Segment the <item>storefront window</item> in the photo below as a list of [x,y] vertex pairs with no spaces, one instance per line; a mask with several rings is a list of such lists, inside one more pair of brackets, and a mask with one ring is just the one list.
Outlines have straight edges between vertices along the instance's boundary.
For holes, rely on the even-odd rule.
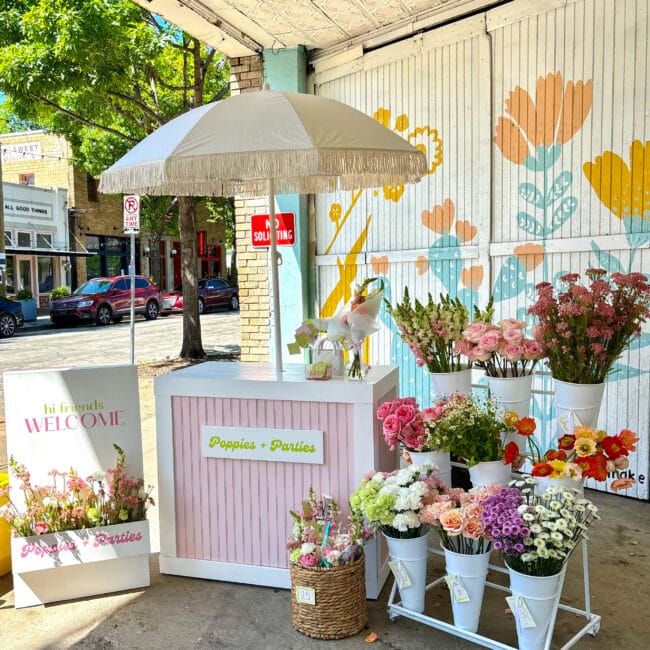
[[27,232],[17,232],[17,246],[23,248],[31,248],[31,233]]
[[15,275],[14,268],[15,270],[15,256],[11,255],[7,255],[6,276],[6,285],[7,293],[15,294],[15,283],[14,279]]
[[49,293],[54,288],[53,283],[54,283],[53,272],[54,265],[52,257],[38,257],[38,281],[39,293]]
[[37,236],[37,242],[36,247],[41,249],[46,248],[44,249],[52,248],[52,234],[47,234],[37,233],[36,238]]
[[6,231],[4,232],[5,242],[5,247],[8,247],[13,246],[13,242],[12,235],[11,231]]

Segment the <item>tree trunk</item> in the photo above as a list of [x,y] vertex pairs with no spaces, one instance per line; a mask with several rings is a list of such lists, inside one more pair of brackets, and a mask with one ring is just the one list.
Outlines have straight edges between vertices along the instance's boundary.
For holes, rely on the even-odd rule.
[[200,359],[206,357],[202,345],[198,305],[198,284],[195,218],[192,197],[178,197],[179,219],[179,226],[181,245],[181,265],[183,304],[183,339],[180,357],[188,359]]
[[162,287],[161,282],[160,246],[161,237],[159,231],[151,229],[149,240],[149,270],[155,284],[164,292],[166,291],[167,287]]

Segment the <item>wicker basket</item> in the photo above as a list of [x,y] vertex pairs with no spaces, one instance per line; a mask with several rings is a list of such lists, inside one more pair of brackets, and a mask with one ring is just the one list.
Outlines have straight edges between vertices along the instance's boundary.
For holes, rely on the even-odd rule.
[[[292,622],[295,629],[307,636],[319,639],[340,639],[352,636],[362,630],[367,623],[367,613],[365,583],[365,554],[351,564],[330,568],[307,568],[290,563],[291,588]],[[314,590],[315,605],[297,601],[296,587],[302,587]]]

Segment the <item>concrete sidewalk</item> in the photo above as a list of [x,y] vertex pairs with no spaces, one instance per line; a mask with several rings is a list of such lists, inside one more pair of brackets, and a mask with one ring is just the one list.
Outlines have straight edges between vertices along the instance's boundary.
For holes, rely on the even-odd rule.
[[[334,642],[311,640],[291,628],[290,593],[285,590],[165,575],[158,571],[159,528],[157,507],[150,510],[152,545],[150,588],[21,610],[14,610],[11,574],[0,578],[0,649],[25,650],[64,648],[169,648],[178,649],[222,647],[261,649],[344,648],[365,648],[364,637],[373,630],[379,638],[371,647],[398,650],[476,648],[473,644],[405,618],[390,624],[385,609],[393,578],[389,578],[379,600],[369,602],[369,629],[351,638]],[[643,649],[650,646],[650,632],[647,621],[647,604],[650,599],[648,551],[650,547],[650,511],[647,503],[595,492],[586,491],[601,511],[602,520],[590,532],[590,569],[592,610],[604,618],[598,636],[582,638],[574,647],[585,650]],[[516,644],[513,617],[505,613],[504,593],[488,588],[485,595],[479,632],[510,645]],[[157,487],[155,424],[153,381],[140,384],[145,481]],[[563,602],[582,610],[583,604],[581,553],[578,549],[570,563],[563,593]],[[584,625],[584,618],[560,611],[552,648],[559,648]],[[428,593],[425,613],[451,622],[449,596],[446,587],[436,587]],[[445,572],[442,558],[433,554],[429,561],[429,578],[437,578]],[[505,585],[507,578],[501,574],[491,573],[488,579]]]

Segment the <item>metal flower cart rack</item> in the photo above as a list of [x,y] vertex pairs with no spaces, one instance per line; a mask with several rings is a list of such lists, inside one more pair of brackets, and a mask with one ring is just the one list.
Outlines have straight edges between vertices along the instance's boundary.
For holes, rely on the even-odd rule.
[[[394,621],[401,616],[417,621],[423,624],[446,632],[450,634],[473,642],[484,647],[503,650],[517,650],[517,646],[512,646],[483,635],[465,630],[443,620],[407,609],[396,603],[397,595],[397,583],[395,580],[388,601],[388,612],[390,621]],[[562,646],[560,650],[565,650],[575,645],[579,639],[588,634],[595,636],[598,632],[600,627],[601,616],[591,612],[587,542],[583,538],[582,545],[584,604],[584,609],[578,609],[559,602],[561,595],[561,589],[558,593],[558,606],[554,611],[559,609],[583,616],[587,619],[587,623]],[[544,650],[550,650],[555,624],[555,615],[554,613],[546,636]],[[510,589],[502,585],[487,581],[486,586],[503,592],[510,593]],[[441,576],[426,586],[427,591],[445,582],[445,577]],[[489,569],[501,573],[507,573],[506,569],[500,566],[490,564]],[[429,547],[429,552],[438,555],[443,555],[441,550]]]

